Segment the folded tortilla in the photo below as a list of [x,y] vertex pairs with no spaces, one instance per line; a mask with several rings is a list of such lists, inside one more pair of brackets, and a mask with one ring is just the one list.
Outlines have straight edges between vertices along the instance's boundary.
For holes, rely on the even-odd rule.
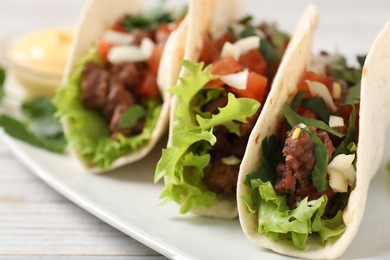
[[341,235],[334,237],[323,244],[313,234],[309,235],[304,249],[299,249],[293,245],[290,239],[280,239],[273,242],[266,234],[258,232],[258,214],[250,212],[244,198],[251,197],[251,189],[244,183],[248,175],[256,170],[263,160],[262,147],[262,139],[277,133],[284,118],[283,113],[283,103],[290,104],[297,90],[297,85],[303,72],[308,69],[311,59],[311,47],[313,34],[317,21],[317,12],[312,8],[307,10],[306,15],[299,25],[297,31],[298,37],[291,42],[285,55],[263,111],[251,135],[248,147],[239,173],[237,197],[240,222],[243,230],[248,239],[256,245],[290,256],[314,259],[332,259],[342,255],[352,241],[357,232],[363,216],[367,196],[367,192],[370,181],[377,171],[382,157],[385,132],[389,119],[384,108],[389,101],[390,76],[386,70],[390,65],[390,23],[388,22],[373,44],[367,57],[363,69],[361,82],[359,132],[357,147],[356,182],[351,191],[345,208],[342,214],[342,219],[345,225],[344,231]]
[[[81,153],[82,148],[78,140],[74,140],[70,134],[75,127],[75,120],[68,108],[61,108],[62,96],[60,94],[64,87],[57,94],[54,100],[61,114],[61,118],[70,147],[70,151],[89,171],[98,173],[108,171],[132,162],[139,160],[147,155],[153,148],[161,137],[165,132],[169,121],[170,101],[170,95],[164,90],[176,83],[180,69],[180,63],[184,54],[184,49],[187,27],[187,22],[185,18],[180,24],[169,36],[165,44],[158,69],[157,82],[163,101],[161,111],[157,117],[153,130],[142,144],[136,148],[126,149],[127,152],[103,166],[99,166],[83,157]],[[140,1],[112,0],[90,0],[85,7],[82,13],[77,27],[74,34],[75,35],[68,60],[63,79],[63,86],[67,86],[71,80],[72,75],[78,68],[78,64],[88,53],[92,46],[96,46],[104,33],[114,22],[124,15],[135,15],[142,11]],[[122,145],[117,141],[118,146]],[[111,150],[104,153],[111,153]]]
[[[233,0],[224,1],[223,5],[218,5],[219,1],[215,0],[194,0],[189,2],[187,39],[185,46],[184,60],[199,62],[199,58],[203,45],[203,41],[207,34],[222,34],[226,32],[230,24],[236,20],[241,16],[242,8],[239,1]],[[202,206],[194,208],[191,211],[196,214],[209,217],[222,218],[229,219],[236,218],[238,214],[235,198],[231,197],[221,197],[214,203],[212,207],[204,207]],[[172,146],[172,134],[173,126],[175,123],[175,110],[182,109],[178,105],[176,96],[173,96],[171,103],[171,111],[169,129],[169,138],[167,146],[168,148]],[[188,71],[183,67],[180,72],[180,78],[188,77]],[[164,180],[166,184],[171,181],[169,177],[165,175]]]
[[[190,134],[197,133],[196,129],[187,130],[186,127],[174,130],[176,126],[184,122],[193,120],[189,114],[183,121],[183,115],[177,112],[188,108],[186,102],[192,102],[174,96],[172,100],[172,109],[169,140],[167,149],[163,151],[163,155],[157,166],[155,177],[155,182],[164,177],[166,187],[162,193],[161,197],[167,201],[172,200],[176,201],[181,206],[180,212],[185,214],[188,210],[200,216],[230,219],[237,217],[237,205],[235,194],[231,196],[222,193],[218,194],[210,191],[208,187],[204,187],[204,175],[207,165],[201,164],[200,161],[205,160],[209,154],[206,155],[201,152],[195,155],[191,162],[196,161],[200,163],[196,165],[186,164],[187,169],[196,168],[200,173],[193,179],[203,178],[200,182],[203,184],[191,184],[185,183],[186,174],[180,175],[182,171],[182,161],[186,160],[186,156],[190,157],[192,152],[183,151],[183,146],[189,142],[193,145]],[[225,1],[221,6],[220,1],[200,0],[191,1],[189,11],[189,28],[184,59],[195,63],[201,62],[200,58],[204,40],[209,35],[223,35],[232,23],[242,17],[241,7],[239,1]],[[194,65],[190,70],[188,63],[183,68],[180,74],[181,81],[179,81],[177,88],[181,87],[185,88],[193,83],[182,83],[194,80],[194,75],[205,74],[206,68],[201,72],[201,65]],[[206,141],[212,145],[212,138]],[[292,37],[302,37],[302,36],[298,34]],[[182,154],[180,159],[176,154]],[[304,20],[309,19],[307,14]],[[210,199],[214,194],[215,198]],[[188,138],[188,142],[183,141]],[[191,172],[187,174],[191,177]],[[193,89],[188,91],[192,93]]]

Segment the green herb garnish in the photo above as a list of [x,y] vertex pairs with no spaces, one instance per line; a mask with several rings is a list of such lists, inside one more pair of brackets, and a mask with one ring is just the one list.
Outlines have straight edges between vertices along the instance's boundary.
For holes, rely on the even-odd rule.
[[133,106],[132,106],[125,111],[120,118],[118,125],[119,128],[127,128],[134,127],[137,123],[139,119],[144,118],[147,114],[147,112],[145,108],[140,105],[135,105]]
[[309,134],[309,135],[314,147],[314,152],[316,160],[314,168],[312,172],[312,176],[311,176],[313,184],[319,192],[323,192],[327,190],[328,184],[326,176],[327,171],[328,159],[329,156],[326,148],[324,144],[318,136],[309,129],[309,127],[302,123],[297,126]]
[[286,119],[290,126],[294,126],[299,124],[302,123],[306,125],[311,127],[312,126],[328,132],[338,137],[343,137],[344,135],[340,132],[333,129],[329,127],[329,125],[320,120],[309,118],[304,117],[299,115],[294,111],[291,108],[288,104],[284,104],[283,109],[284,115]]
[[0,67],[0,103],[4,97],[4,84],[6,76],[4,69]]
[[38,147],[57,153],[63,153],[66,147],[66,143],[61,126],[57,118],[54,117],[56,110],[47,97],[44,97],[23,103],[22,108],[23,114],[26,119],[22,121],[6,115],[0,115],[0,125],[6,133],[16,138]]
[[273,64],[279,60],[280,60],[281,56],[274,48],[271,43],[267,40],[261,37],[260,42],[259,50],[268,65],[269,65]]

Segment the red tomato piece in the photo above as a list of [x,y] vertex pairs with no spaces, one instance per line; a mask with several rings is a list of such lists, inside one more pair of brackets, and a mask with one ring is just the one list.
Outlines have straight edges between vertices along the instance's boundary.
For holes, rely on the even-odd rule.
[[121,19],[119,20],[118,20],[112,25],[111,29],[118,32],[126,32],[126,30],[121,24],[123,20]]
[[[242,70],[241,66],[233,57],[229,56],[223,58],[216,61],[212,64],[212,73],[216,75],[226,75],[236,73]],[[218,79],[214,80],[213,80],[208,83],[207,83],[205,87],[220,87],[224,85],[225,84],[222,80]]]
[[240,56],[239,61],[240,64],[245,67],[261,75],[265,75],[266,67],[266,63],[264,59],[260,53],[257,49],[252,49],[254,50],[249,51],[244,54]]
[[254,99],[260,102],[262,102],[265,96],[265,93],[267,85],[267,78],[254,72],[250,72],[248,77],[247,86],[245,90],[238,89],[233,87],[232,86],[231,91],[239,97],[245,97]]
[[226,42],[234,42],[234,40],[232,36],[228,33],[227,33],[223,35],[223,36],[216,40],[209,39],[205,39],[203,42],[203,46],[199,57],[199,61],[203,61],[206,65],[208,65],[217,60],[220,56],[221,51],[223,46]]
[[150,71],[154,73],[155,76],[157,76],[160,62],[163,50],[163,46],[159,44],[153,48],[153,50],[152,54],[147,63]]
[[155,97],[159,95],[160,94],[159,89],[157,84],[157,80],[156,76],[153,72],[149,70],[145,75],[140,85],[137,86],[135,91],[141,96],[148,97]]
[[102,40],[99,43],[98,47],[98,51],[100,56],[103,61],[107,61],[108,59],[108,53],[111,48],[113,45],[110,44]]
[[222,58],[212,64],[212,73],[216,75],[226,75],[236,73],[242,70],[242,68],[239,62],[235,60],[232,56],[229,56]]
[[308,118],[313,118],[313,119],[317,118],[316,114],[310,109],[302,106],[299,106],[297,113],[302,116]]
[[[312,81],[319,82],[325,85],[329,90],[331,94],[333,90],[333,85],[334,81],[332,78],[320,75],[314,72],[310,71],[306,71],[298,84],[298,91],[305,91],[309,92],[309,90],[306,80]],[[310,93],[309,93],[304,96],[305,98],[311,96]]]

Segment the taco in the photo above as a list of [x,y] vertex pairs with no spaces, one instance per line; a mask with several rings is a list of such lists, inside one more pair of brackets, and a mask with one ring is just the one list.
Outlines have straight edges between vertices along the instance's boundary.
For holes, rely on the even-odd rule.
[[155,182],[165,178],[165,187],[160,197],[166,201],[175,201],[180,205],[180,213],[192,212],[204,216],[222,218],[237,218],[236,189],[238,172],[250,133],[261,111],[261,105],[265,100],[280,61],[290,39],[288,35],[280,31],[273,25],[262,23],[254,26],[250,16],[239,19],[242,15],[236,11],[241,9],[237,1],[202,1],[191,1],[189,8],[189,26],[183,67],[178,85],[168,90],[174,95],[173,100],[168,148],[163,150],[162,155],[156,167]]
[[92,0],[86,6],[76,31],[62,86],[56,94],[54,101],[62,120],[71,150],[90,171],[106,171],[140,159],[148,154],[165,131],[169,120],[170,96],[163,90],[176,83],[180,68],[180,62],[183,56],[187,25],[184,17],[186,10],[169,11],[160,6],[155,9],[141,11],[139,1],[112,0]]
[[[282,62],[267,101],[250,137],[248,147],[241,166],[238,181],[237,194],[239,217],[242,228],[249,240],[258,245],[289,256],[316,259],[332,259],[342,254],[351,242],[357,231],[363,215],[370,178],[378,169],[382,151],[385,126],[384,115],[379,107],[383,105],[386,83],[380,82],[380,73],[386,75],[385,70],[379,71],[374,69],[385,65],[379,62],[385,50],[379,47],[382,43],[379,37],[368,55],[361,80],[362,69],[347,67],[345,60],[340,55],[332,56],[323,53],[318,60],[311,56],[311,45],[316,19],[303,21],[299,29],[303,35],[295,42],[291,42]],[[365,59],[360,56],[359,62],[362,67]]]

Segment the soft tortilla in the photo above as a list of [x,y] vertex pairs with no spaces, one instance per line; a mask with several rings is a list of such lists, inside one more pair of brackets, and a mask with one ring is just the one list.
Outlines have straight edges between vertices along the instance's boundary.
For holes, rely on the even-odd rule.
[[[180,68],[180,63],[184,54],[184,47],[187,28],[187,18],[180,25],[169,37],[164,48],[159,68],[157,81],[164,100],[162,110],[150,140],[144,147],[130,154],[117,159],[113,163],[108,169],[102,169],[95,167],[91,167],[85,163],[78,153],[75,149],[70,149],[71,154],[77,158],[88,171],[96,173],[100,173],[105,172],[141,159],[147,155],[153,148],[161,137],[165,132],[169,121],[170,101],[170,95],[166,94],[165,90],[176,83]],[[77,27],[67,63],[63,80],[63,84],[66,85],[69,76],[74,66],[75,62],[86,54],[91,46],[97,43],[106,29],[124,14],[137,14],[140,10],[140,1],[132,0],[133,1],[121,0],[90,0],[85,7],[82,13]],[[63,122],[65,131],[71,123],[69,119]]]
[[[203,45],[203,40],[209,34],[214,35],[217,37],[223,35],[227,30],[230,24],[239,18],[242,10],[240,2],[236,0],[221,1],[217,0],[192,0],[189,5],[188,22],[189,22],[187,36],[187,41],[185,47],[184,59],[196,62],[199,62],[199,58]],[[232,219],[237,217],[238,213],[235,197],[219,197],[213,205],[213,206],[209,208],[202,206],[196,208],[191,211],[194,213],[202,216],[226,219]],[[174,114],[175,109],[181,109],[177,105],[176,98],[172,97],[172,103],[170,129],[168,147],[171,146],[171,133],[175,119]],[[185,77],[189,74],[183,67],[180,73],[180,77]],[[164,177],[165,182],[169,181],[169,177]]]
[[341,236],[330,241],[324,246],[318,241],[309,239],[304,250],[297,249],[292,244],[285,241],[272,242],[265,234],[258,233],[257,228],[258,223],[257,216],[249,213],[241,197],[250,195],[250,188],[244,184],[246,175],[254,171],[262,161],[261,142],[264,138],[277,132],[277,128],[283,118],[282,113],[283,103],[290,102],[293,96],[297,91],[296,87],[299,79],[310,63],[312,37],[317,21],[317,13],[314,7],[309,7],[306,11],[304,18],[299,24],[298,29],[299,36],[290,44],[280,67],[272,89],[263,111],[250,138],[248,147],[241,166],[238,182],[237,196],[240,222],[244,232],[250,241],[258,245],[286,255],[314,259],[332,259],[342,255],[353,239],[357,232],[363,216],[369,183],[377,171],[382,157],[385,132],[389,118],[386,118],[385,104],[390,102],[390,95],[384,95],[390,86],[390,77],[387,70],[390,65],[390,22],[386,26],[375,41],[367,57],[362,76],[361,93],[359,134],[357,159],[356,185],[349,198],[348,204],[343,213],[343,218],[347,229]]

